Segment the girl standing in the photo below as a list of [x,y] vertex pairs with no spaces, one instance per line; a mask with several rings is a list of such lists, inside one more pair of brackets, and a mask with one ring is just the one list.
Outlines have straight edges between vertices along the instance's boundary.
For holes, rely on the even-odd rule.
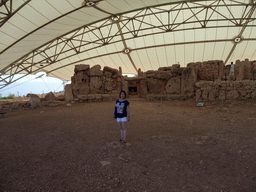
[[118,123],[121,130],[121,136],[120,143],[126,143],[127,127],[127,121],[130,121],[130,116],[129,103],[126,99],[126,93],[125,91],[121,91],[119,95],[119,99],[116,102],[114,118],[116,118]]

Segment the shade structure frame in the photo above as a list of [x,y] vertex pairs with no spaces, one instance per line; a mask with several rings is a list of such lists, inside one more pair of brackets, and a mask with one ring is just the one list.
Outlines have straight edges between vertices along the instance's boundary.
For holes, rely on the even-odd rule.
[[[123,53],[128,58],[126,63],[122,64],[123,67],[129,68],[136,73],[139,67],[131,53],[140,50],[147,50],[160,47],[180,46],[184,46],[184,51],[186,45],[225,42],[231,44],[230,48],[224,58],[225,63],[229,62],[230,58],[241,42],[256,42],[256,36],[243,36],[244,31],[249,28],[255,30],[256,26],[255,9],[256,5],[254,1],[247,2],[245,1],[216,1],[212,0],[203,5],[202,1],[178,1],[153,5],[122,12],[113,13],[100,7],[102,1],[97,1],[98,4],[93,4],[90,8],[109,14],[109,16],[84,25],[59,36],[41,45],[19,58],[3,67],[1,65],[0,89],[18,80],[12,77],[16,74],[21,74],[28,75],[43,71],[50,75],[66,81],[70,79],[71,73],[61,77],[58,76],[56,72],[68,66],[93,60],[100,57],[113,56]],[[143,39],[146,43],[145,39],[153,41],[157,35],[180,36],[184,35],[186,31],[193,33],[196,31],[228,29],[237,29],[238,32],[231,36],[213,39],[206,38],[198,40],[195,38],[188,41],[184,41],[175,39],[171,42],[166,42],[161,44],[156,42],[152,44],[142,46],[132,47],[128,42],[132,40]],[[111,52],[100,54],[103,46],[111,46]],[[99,54],[98,55],[93,54],[89,57],[84,57],[85,54],[94,53],[96,50]],[[145,63],[146,69],[151,70],[154,66]],[[69,59],[78,56],[80,59],[70,62]],[[235,14],[238,8],[242,10],[240,15]],[[77,8],[70,12],[80,11],[83,8]],[[14,44],[5,50],[12,49]],[[35,34],[32,31],[28,36]],[[59,21],[56,18],[53,22]],[[217,21],[219,25],[214,25]],[[4,50],[1,54],[5,54]],[[255,58],[254,54],[251,58]],[[159,62],[156,66],[160,66]],[[227,16],[226,12],[230,13]],[[182,66],[185,66],[185,61]]]

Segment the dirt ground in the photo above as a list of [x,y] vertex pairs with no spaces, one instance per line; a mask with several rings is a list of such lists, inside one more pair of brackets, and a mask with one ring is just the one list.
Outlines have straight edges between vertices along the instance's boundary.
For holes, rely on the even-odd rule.
[[4,117],[0,117],[0,147],[1,152],[0,165],[0,191],[208,191],[256,191],[256,101],[251,100],[245,101],[235,101],[223,104],[219,102],[205,103],[205,107],[197,107],[194,100],[184,101],[150,101],[130,99],[131,120],[128,124],[127,144],[119,144],[120,131],[113,115],[115,101],[109,102],[78,103],[71,106],[46,107],[34,109],[20,109],[7,113]]

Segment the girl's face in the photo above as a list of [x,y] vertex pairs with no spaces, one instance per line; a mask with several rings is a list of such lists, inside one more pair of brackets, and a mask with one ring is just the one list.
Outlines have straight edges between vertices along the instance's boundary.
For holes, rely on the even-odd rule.
[[125,97],[125,96],[124,92],[121,92],[120,96],[123,100]]

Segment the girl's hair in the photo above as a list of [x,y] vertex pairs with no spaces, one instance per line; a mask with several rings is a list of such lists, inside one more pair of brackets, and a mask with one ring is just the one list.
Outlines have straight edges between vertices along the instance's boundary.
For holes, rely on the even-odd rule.
[[119,98],[121,98],[121,93],[123,92],[125,96],[126,99],[126,92],[122,90],[119,95]]

